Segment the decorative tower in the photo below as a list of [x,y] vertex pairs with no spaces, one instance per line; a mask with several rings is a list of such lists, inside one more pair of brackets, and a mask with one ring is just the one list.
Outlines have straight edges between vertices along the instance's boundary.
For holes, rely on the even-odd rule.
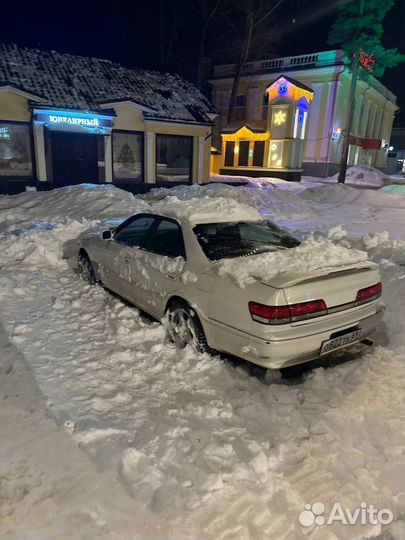
[[310,105],[314,91],[300,82],[289,77],[282,75],[267,87],[266,91],[269,97],[267,124],[267,129],[271,137],[269,144],[268,161],[264,166],[279,172],[277,176],[291,180],[299,180],[301,175],[305,141],[305,135]]

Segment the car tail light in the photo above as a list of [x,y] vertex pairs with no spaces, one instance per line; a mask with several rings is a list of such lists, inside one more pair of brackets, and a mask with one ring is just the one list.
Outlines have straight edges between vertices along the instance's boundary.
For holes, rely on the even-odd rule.
[[253,301],[249,302],[249,309],[252,319],[263,324],[284,324],[299,320],[320,316],[327,313],[327,307],[324,301],[320,299],[302,303],[279,306],[267,306]]
[[362,304],[362,303],[371,301],[381,296],[382,292],[382,283],[380,282],[372,286],[362,289],[357,292],[356,300],[356,304]]

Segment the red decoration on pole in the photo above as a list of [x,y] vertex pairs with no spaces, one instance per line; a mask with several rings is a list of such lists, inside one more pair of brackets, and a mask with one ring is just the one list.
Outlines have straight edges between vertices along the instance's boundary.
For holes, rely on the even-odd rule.
[[[361,49],[360,48],[359,55],[359,68],[362,69],[366,69],[371,72],[372,72],[375,64],[375,58],[373,54],[368,54]],[[355,56],[355,54],[354,53],[352,56],[353,60]]]

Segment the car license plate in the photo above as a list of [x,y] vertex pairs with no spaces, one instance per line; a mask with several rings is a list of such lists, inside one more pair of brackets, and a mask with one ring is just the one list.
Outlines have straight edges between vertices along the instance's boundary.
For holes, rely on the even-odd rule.
[[324,341],[322,344],[320,354],[324,354],[343,347],[351,343],[355,342],[359,340],[361,333],[361,329],[353,332],[340,336],[330,340]]

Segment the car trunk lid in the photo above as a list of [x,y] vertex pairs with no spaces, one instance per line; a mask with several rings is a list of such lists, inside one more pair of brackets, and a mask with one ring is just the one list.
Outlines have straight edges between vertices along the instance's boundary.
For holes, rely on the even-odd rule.
[[[374,285],[381,280],[376,263],[368,262],[343,266],[297,274],[289,273],[284,273],[268,280],[262,280],[263,284],[282,289],[288,305],[296,304],[323,299],[329,311],[327,316],[333,313],[357,307],[355,303],[357,294],[360,289]],[[304,324],[309,321],[298,321],[292,324]]]

